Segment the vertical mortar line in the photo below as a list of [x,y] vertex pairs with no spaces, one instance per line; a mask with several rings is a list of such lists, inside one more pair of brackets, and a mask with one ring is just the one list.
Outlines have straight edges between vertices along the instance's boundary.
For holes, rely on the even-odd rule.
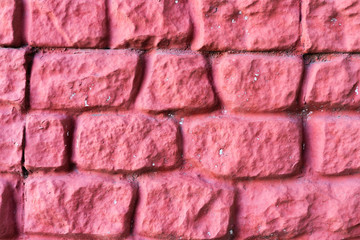
[[24,113],[28,113],[28,112],[30,109],[30,81],[32,68],[33,62],[34,57],[37,51],[38,50],[31,47],[27,46],[29,47],[26,47],[25,60],[26,80],[25,91]]
[[206,61],[208,76],[209,83],[214,94],[215,102],[215,104],[212,109],[209,109],[209,113],[224,108],[224,105],[219,96],[217,89],[215,85],[215,79],[213,67],[214,65],[214,59],[215,57],[219,57],[220,54],[216,53],[210,54],[212,53],[201,53],[205,59]]
[[[30,108],[30,80],[33,61],[34,56],[36,52],[33,48],[28,47],[26,48],[25,57],[25,63],[24,67],[26,72],[25,79],[25,96],[23,105],[22,112],[25,116],[24,121],[23,133],[22,146],[21,171],[21,175],[22,179],[21,178],[22,190],[22,194],[21,198],[22,204],[21,209],[22,207],[22,223],[25,223],[25,179],[28,177],[29,173],[27,169],[25,167],[25,158],[26,136],[26,114],[29,112]],[[22,236],[24,233],[24,225],[18,227],[20,232],[18,232],[18,236]]]
[[304,100],[306,89],[306,72],[308,63],[307,54],[303,54],[302,56],[303,62],[303,70],[301,78],[300,87],[298,95],[298,103],[300,114],[302,121],[302,133],[301,160],[302,158],[301,170],[300,174],[302,174],[304,178],[308,177],[310,173],[309,172],[309,165],[307,153],[308,145],[306,127],[307,121],[307,117],[309,113],[309,109],[308,109]]
[[240,198],[240,194],[236,184],[236,181],[232,181],[231,185],[234,189],[234,200],[233,205],[230,209],[231,212],[230,213],[229,225],[227,230],[227,234],[224,237],[224,239],[233,240],[238,236],[238,231],[237,233],[236,229],[240,229],[236,227],[238,223],[237,222],[237,217],[240,211],[238,201]]
[[25,96],[23,106],[22,113],[25,114],[25,121],[23,133],[22,152],[21,169],[22,167],[22,176],[26,179],[28,175],[28,172],[24,165],[25,161],[25,156],[26,136],[26,114],[29,112],[30,108],[30,84],[31,72],[33,63],[33,59],[36,51],[33,49],[29,47],[26,48],[25,59],[26,80],[25,83]]
[[133,210],[130,214],[130,227],[128,235],[134,235],[135,222],[136,212],[138,205],[140,196],[140,185],[136,178],[133,178],[132,182],[135,188],[136,193],[134,201]]
[[303,31],[302,22],[303,18],[302,13],[302,0],[297,0],[300,2],[298,3],[299,9],[299,35],[298,44],[296,44],[297,48],[301,50],[302,54],[304,50],[303,41]]
[[110,24],[110,15],[109,11],[110,1],[112,0],[105,0],[105,23],[106,35],[104,40],[104,44],[105,48],[110,48],[110,41],[111,37]]
[[135,74],[133,87],[131,91],[130,96],[129,102],[130,102],[128,111],[134,109],[135,103],[136,100],[140,92],[140,91],[144,84],[147,70],[148,70],[148,65],[146,61],[146,54],[148,54],[148,51],[135,51],[139,54],[139,58],[138,63],[135,70]]
[[74,147],[74,142],[76,145],[76,141],[74,141],[75,135],[76,122],[76,118],[74,116],[67,113],[66,114],[69,120],[68,122],[69,124],[67,131],[69,131],[69,136],[67,136],[67,133],[65,133],[66,137],[64,138],[68,137],[68,139],[69,140],[65,141],[68,145],[67,152],[67,164],[66,168],[69,172],[73,172],[76,168],[76,164],[73,161],[74,152],[76,147],[75,145]]
[[25,30],[25,13],[26,15],[25,8],[25,2],[22,0],[19,0],[15,1],[15,6],[14,15],[12,23],[12,27],[14,31],[15,45],[16,46],[21,46],[24,42],[25,44],[25,38],[24,34]]

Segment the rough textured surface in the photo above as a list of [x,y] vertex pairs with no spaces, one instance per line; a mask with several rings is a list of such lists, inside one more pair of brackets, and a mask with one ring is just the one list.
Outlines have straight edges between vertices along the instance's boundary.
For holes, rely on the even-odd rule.
[[145,74],[145,79],[137,101],[137,107],[146,111],[156,111],[179,110],[188,112],[205,109],[214,106],[215,98],[212,88],[209,82],[207,65],[204,57],[198,54],[182,54],[161,52],[157,52],[150,55],[148,59],[148,70]]
[[66,168],[68,164],[70,142],[71,126],[71,121],[66,115],[35,113],[26,116],[26,135],[25,158],[25,167],[29,170],[57,170]]
[[320,61],[316,61],[307,66],[305,79],[304,80],[302,102],[307,106],[311,108],[355,108],[360,107],[359,85],[360,73],[360,57],[352,55],[341,55]]
[[302,61],[299,57],[294,57],[259,55],[237,54],[229,54],[214,60],[214,81],[219,95],[226,108],[237,111],[249,111],[253,112],[270,111],[280,111],[295,107],[299,91],[303,68]]
[[356,115],[337,114],[332,116],[321,114],[314,114],[307,118],[306,127],[309,149],[309,158],[315,171],[323,175],[342,175],[356,172],[360,172],[360,147],[356,140],[360,132],[360,117]]
[[127,107],[137,87],[138,81],[136,72],[139,62],[138,56],[135,52],[118,50],[114,51],[104,50],[76,50],[65,53],[45,53],[36,55],[34,61],[31,75],[32,83],[30,87],[30,104],[33,109],[77,109],[105,106]]
[[245,188],[240,187],[240,211],[237,218],[238,223],[237,227],[238,233],[238,239],[294,239],[294,237],[301,235],[306,232],[307,225],[310,218],[310,207],[313,205],[314,197],[313,189],[310,185],[305,187],[303,183],[299,182],[289,182],[292,184],[282,183],[259,183],[247,184]]
[[360,239],[360,149],[359,145],[360,113],[359,83],[360,79],[360,2],[353,0],[0,0],[0,64],[0,239],[73,240],[77,239],[172,240],[212,239],[223,240],[321,240]]
[[192,32],[192,27],[189,10],[188,0],[141,1],[127,0],[109,0],[110,42],[110,48],[117,48],[132,47],[146,49],[155,47],[166,48],[186,48],[190,43],[190,39]]
[[25,62],[25,50],[21,49],[12,49],[0,49],[0,103],[6,103],[23,104],[25,96],[26,75]]
[[186,159],[190,159],[197,165],[206,170],[218,176],[229,178],[266,177],[277,177],[291,175],[298,171],[301,160],[301,144],[302,140],[301,121],[296,118],[279,115],[264,116],[260,117],[243,116],[239,117],[234,116],[210,117],[195,119],[185,119],[183,124],[184,128],[184,153]]
[[11,46],[17,45],[21,42],[21,38],[20,34],[22,21],[21,16],[21,0],[2,0],[0,3],[0,45]]
[[355,239],[360,237],[360,202],[359,198],[360,190],[359,178],[352,179],[340,180],[327,183],[325,186],[327,188],[326,192],[325,199],[320,198],[322,201],[317,202],[318,211],[317,215],[318,223],[320,228],[332,233],[332,237],[338,235],[342,237],[337,239]]
[[340,52],[344,51],[353,52],[360,50],[360,36],[358,33],[360,30],[359,20],[360,22],[360,3],[356,0],[340,0],[335,1],[315,0],[302,0],[302,15],[303,19],[302,22],[304,43],[306,52]]
[[11,188],[7,181],[3,179],[0,179],[0,215],[2,220],[0,222],[0,238],[10,237],[14,235],[15,233],[15,216],[14,212],[16,212],[14,207],[14,202]]
[[231,188],[204,181],[199,178],[186,175],[174,175],[169,175],[154,177],[145,177],[140,179],[140,193],[138,206],[136,216],[135,231],[140,235],[158,238],[171,239],[185,238],[186,239],[214,239],[226,236],[230,222],[231,212],[234,200],[234,194]]
[[37,177],[27,180],[25,186],[25,232],[30,233],[67,234],[80,234],[118,237],[128,235],[130,228],[130,219],[133,209],[135,194],[134,188],[126,181],[110,179],[92,176],[84,176],[70,175],[66,176]]
[[78,127],[75,133],[75,152],[74,161],[80,169],[84,169],[111,172],[125,172],[166,169],[176,166],[179,162],[180,152],[178,148],[179,139],[177,127],[171,119],[157,119],[145,115],[135,114],[88,114],[80,116],[77,123]]
[[238,202],[239,213],[237,219],[238,222],[237,229],[238,234],[236,239],[295,239],[299,240],[356,239],[360,237],[360,230],[359,226],[360,220],[359,207],[360,202],[358,196],[360,188],[359,179],[340,179],[333,181],[292,180],[285,182],[280,181],[247,183],[239,185],[240,194],[241,198]]
[[192,46],[193,49],[198,49],[215,51],[222,50],[249,50],[253,51],[276,50],[282,50],[292,48],[299,39],[300,20],[299,1],[295,0],[279,0],[281,1],[265,0],[254,1],[248,0],[233,0],[229,1],[225,0],[192,0],[193,4],[193,13],[195,25],[195,31]]
[[49,0],[45,1],[41,0],[25,0],[29,2],[29,13],[27,39],[29,44],[33,46],[58,47],[80,47],[85,48],[104,47],[106,35],[106,15],[105,0],[79,0],[75,1],[69,0]]
[[12,107],[0,107],[0,124],[1,128],[0,137],[0,172],[9,171],[21,171],[22,146],[23,138],[23,133],[24,123],[23,118],[20,112],[16,108]]

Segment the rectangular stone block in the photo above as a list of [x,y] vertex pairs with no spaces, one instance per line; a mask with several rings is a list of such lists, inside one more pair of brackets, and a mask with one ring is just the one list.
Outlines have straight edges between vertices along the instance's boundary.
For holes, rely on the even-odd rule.
[[360,148],[357,140],[360,133],[360,116],[352,113],[327,114],[323,113],[317,113],[309,116],[306,122],[306,126],[308,149],[308,155],[309,161],[316,172],[322,175],[347,175],[347,174],[360,172]]
[[11,104],[23,105],[25,98],[26,76],[26,72],[25,49],[20,49],[4,48],[0,50],[0,103],[6,104],[10,103]]
[[23,144],[24,119],[20,112],[16,108],[12,107],[0,107],[0,124],[1,128],[0,135],[0,172],[21,172],[21,162],[23,150],[22,148]]
[[209,81],[209,71],[206,60],[201,54],[189,53],[165,52],[158,51],[148,56],[147,63],[147,70],[142,87],[136,101],[136,108],[150,112],[176,111],[189,112],[197,112],[206,110],[215,106],[215,97]]
[[135,48],[146,49],[159,47],[160,48],[186,48],[190,44],[190,40],[193,28],[190,16],[188,0],[173,0],[151,1],[116,0],[109,0],[109,7],[110,41],[110,48]]
[[304,106],[311,109],[331,109],[335,108],[348,109],[354,109],[360,107],[359,85],[360,77],[360,57],[356,55],[345,55],[324,56],[319,60],[311,62],[306,68],[301,99]]
[[64,236],[77,234],[85,236],[119,237],[124,237],[129,234],[131,217],[134,207],[136,191],[132,185],[126,181],[95,176],[83,175],[68,175],[64,176],[47,176],[30,178],[25,183],[25,233],[40,234],[62,235]]
[[70,119],[66,115],[58,114],[37,113],[27,114],[26,121],[26,135],[25,158],[25,169],[34,171],[41,170],[49,171],[54,170],[61,170],[66,168],[69,163],[70,138],[72,135],[72,124]]
[[138,54],[127,50],[73,50],[62,53],[40,53],[35,56],[31,75],[30,94],[30,100],[31,108],[36,109],[86,109],[98,107],[114,107],[127,108],[133,98],[138,85],[138,78],[141,72]]
[[177,126],[171,119],[161,118],[155,118],[139,114],[103,114],[85,114],[80,116],[77,121],[77,127],[75,131],[75,151],[73,160],[80,169],[108,172],[138,172],[152,170],[152,171],[173,168],[178,165],[180,158],[179,144],[180,138]]
[[300,5],[298,0],[262,0],[258,1],[242,0],[192,0],[193,8],[193,15],[195,27],[194,38],[192,44],[192,48],[196,50],[214,51],[233,50],[267,51],[272,50],[282,50],[294,48],[300,37]]
[[87,48],[98,48],[105,47],[105,40],[107,35],[106,22],[106,9],[105,0],[78,0],[74,1],[70,0],[26,0],[29,6],[29,12],[26,21],[28,21],[27,38],[28,44],[38,47],[64,47]]
[[213,59],[213,68],[214,82],[218,93],[226,109],[235,111],[264,112],[270,112],[294,109],[297,107],[297,101],[302,77],[303,67],[303,63],[301,58],[296,56],[272,56],[260,54],[228,54],[219,58]]
[[360,51],[360,34],[359,36],[360,27],[359,23],[360,19],[360,6],[357,0],[338,0],[334,1],[314,0],[304,0],[302,3],[302,27],[303,39],[305,47],[305,52],[356,52]]
[[206,181],[194,176],[177,174],[151,177],[144,177],[139,180],[140,184],[140,192],[139,201],[135,217],[135,232],[142,236],[154,238],[167,239],[178,238],[185,239],[214,239],[229,238],[228,228],[231,224],[231,217],[233,209],[234,199],[234,193],[232,188],[225,185],[217,184],[210,181]]
[[235,116],[226,115],[220,116],[193,118],[185,119],[183,124],[184,134],[184,156],[202,170],[213,174],[218,177],[223,177],[232,179],[257,178],[284,177],[297,173],[301,164],[302,127],[301,120],[296,117],[289,117],[280,114],[278,115],[269,115],[253,116],[249,115]]

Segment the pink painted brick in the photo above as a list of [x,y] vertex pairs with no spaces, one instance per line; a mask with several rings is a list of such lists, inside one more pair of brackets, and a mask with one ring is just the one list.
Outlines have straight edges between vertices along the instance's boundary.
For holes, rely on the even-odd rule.
[[0,50],[0,103],[9,103],[23,105],[25,97],[26,78],[25,53],[26,53],[24,49],[17,49],[5,48]]
[[302,3],[302,24],[303,40],[306,52],[356,52],[360,51],[360,37],[358,33],[360,30],[359,20],[360,22],[360,6],[357,0],[338,0],[334,1],[314,0],[304,0]]
[[228,229],[231,223],[230,220],[233,209],[234,199],[234,193],[232,188],[225,185],[221,185],[195,177],[188,175],[175,174],[160,176],[156,175],[139,179],[140,186],[139,193],[139,201],[135,217],[135,232],[142,236],[166,239],[180,238],[189,239],[216,239],[225,237],[229,237],[228,233]]
[[163,118],[159,119],[139,114],[103,114],[86,114],[79,117],[77,123],[77,128],[75,132],[75,155],[73,160],[80,169],[92,170],[110,172],[129,172],[151,170],[159,170],[172,168],[179,164],[180,152],[178,147],[180,138],[176,124],[172,120]]
[[173,0],[151,1],[116,0],[109,0],[110,44],[110,48],[125,48],[129,47],[147,49],[156,47],[165,48],[185,48],[190,44],[190,40],[192,33],[192,25],[189,10],[188,0],[183,0],[177,1]]
[[352,114],[334,114],[330,115],[317,113],[309,116],[306,124],[307,140],[309,152],[309,160],[315,171],[322,175],[342,175],[352,173],[360,172],[360,148],[357,139],[360,132],[360,116]]
[[184,130],[184,152],[185,158],[190,160],[198,167],[219,177],[238,179],[253,177],[263,178],[270,177],[283,177],[297,173],[301,163],[302,127],[300,119],[293,117],[289,117],[280,115],[242,116],[221,116],[193,118],[185,119],[183,124]]
[[225,50],[249,50],[253,51],[276,50],[283,50],[293,48],[299,40],[300,32],[300,5],[298,0],[278,0],[280,1],[266,0],[255,1],[247,0],[192,0],[193,4],[193,14],[195,26],[194,39],[192,44],[192,48],[198,50],[218,51]]
[[26,116],[26,136],[25,159],[25,167],[29,170],[60,170],[66,168],[68,165],[69,148],[71,131],[71,120],[65,115],[57,114],[33,113]]
[[154,112],[177,110],[185,112],[202,111],[213,107],[215,103],[215,97],[211,86],[209,82],[208,67],[205,58],[198,54],[189,53],[165,52],[159,51],[151,54],[148,58],[148,69],[145,75],[145,79],[136,102],[136,107],[145,111]]
[[21,170],[22,148],[24,124],[23,118],[20,112],[16,108],[12,107],[0,107],[0,123],[1,127],[0,136],[0,171],[3,172],[15,171],[20,172]]
[[[316,197],[315,192],[320,190],[312,184],[306,184],[301,181],[288,181],[286,182],[257,182],[246,184],[240,184],[239,189],[238,207],[240,210],[237,216],[237,226],[236,224],[237,239],[297,239],[296,237],[302,235],[307,232],[308,226],[313,218],[310,214],[312,206],[316,211],[315,202]],[[312,228],[316,229],[315,221]]]
[[74,1],[70,0],[49,0],[45,1],[41,0],[26,0],[29,4],[29,15],[27,19],[28,23],[27,36],[28,43],[33,46],[56,47],[76,47],[87,48],[104,47],[107,33],[106,26],[106,15],[105,0],[78,0]]
[[351,55],[337,55],[332,57],[326,57],[322,60],[313,62],[308,65],[306,69],[306,74],[304,79],[302,99],[304,105],[312,109],[325,108],[341,108],[354,109],[360,107],[359,85],[360,73],[360,57]]
[[72,51],[61,53],[42,53],[35,56],[31,77],[30,92],[30,100],[31,108],[36,109],[84,109],[94,107],[116,107],[127,108],[133,98],[138,86],[139,66],[139,57],[137,53],[125,50],[72,50]]
[[334,236],[338,235],[339,239],[355,239],[360,237],[360,202],[359,198],[360,190],[359,178],[344,178],[322,184],[326,187],[325,194],[322,194],[321,199],[316,205],[318,208],[316,217],[314,218],[320,228],[330,233]]
[[127,236],[129,232],[130,228],[131,215],[134,207],[136,191],[129,182],[121,180],[109,179],[101,177],[84,175],[69,175],[65,176],[51,176],[35,177],[27,180],[25,184],[25,233],[34,233],[64,235],[82,234],[86,236],[119,237]]
[[269,111],[281,111],[297,107],[296,106],[302,76],[303,66],[302,59],[295,56],[277,56],[246,54],[228,54],[217,59],[214,59],[214,82],[219,95],[226,108],[236,111],[264,112]]

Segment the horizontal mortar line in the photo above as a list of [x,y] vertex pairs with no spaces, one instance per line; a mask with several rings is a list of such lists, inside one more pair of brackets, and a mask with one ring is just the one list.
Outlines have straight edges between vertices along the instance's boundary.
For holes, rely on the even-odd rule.
[[55,50],[126,50],[144,52],[146,53],[155,50],[177,52],[196,52],[200,53],[213,55],[225,53],[236,54],[256,53],[261,54],[275,55],[279,54],[288,55],[300,55],[304,56],[311,55],[320,55],[341,54],[360,54],[360,52],[340,52],[336,51],[332,52],[296,52],[296,50],[266,50],[262,51],[250,50],[221,50],[217,51],[201,50],[193,50],[190,48],[183,49],[173,48],[155,48],[147,49],[125,48],[86,48],[64,47],[55,47],[47,46],[39,47],[41,46],[24,45],[19,46],[0,46],[2,48],[12,48],[19,49],[29,47],[40,50],[50,50],[48,51]]

